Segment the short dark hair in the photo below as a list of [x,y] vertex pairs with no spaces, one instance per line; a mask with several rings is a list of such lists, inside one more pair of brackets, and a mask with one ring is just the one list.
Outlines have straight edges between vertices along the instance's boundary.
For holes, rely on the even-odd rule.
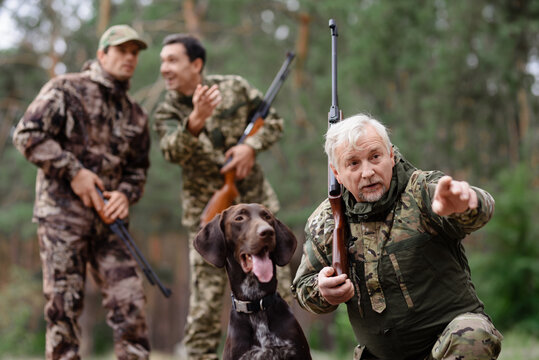
[[192,62],[198,58],[202,59],[203,67],[205,63],[206,57],[206,51],[204,47],[199,40],[195,37],[191,35],[182,33],[178,33],[176,34],[171,34],[165,37],[163,41],[163,46],[178,43],[183,44],[186,50],[188,56],[191,62]]

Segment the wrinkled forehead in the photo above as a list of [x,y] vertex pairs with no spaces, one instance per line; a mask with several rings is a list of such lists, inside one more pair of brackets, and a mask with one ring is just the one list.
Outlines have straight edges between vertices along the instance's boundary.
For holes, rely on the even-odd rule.
[[386,142],[378,132],[373,128],[371,127],[363,132],[359,136],[344,138],[341,143],[337,145],[335,155],[340,157],[359,152],[366,153],[377,151],[384,153],[388,153],[388,146]]

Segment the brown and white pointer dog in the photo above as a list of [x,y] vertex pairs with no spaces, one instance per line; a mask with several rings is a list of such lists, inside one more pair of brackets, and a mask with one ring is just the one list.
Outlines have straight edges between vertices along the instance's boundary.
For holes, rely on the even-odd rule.
[[201,229],[194,241],[194,247],[210,263],[218,267],[225,266],[231,287],[233,306],[231,310],[227,336],[223,354],[223,360],[254,359],[296,359],[307,360],[311,359],[308,343],[302,330],[287,304],[277,292],[276,265],[283,266],[289,262],[297,246],[296,238],[290,229],[276,218],[267,208],[258,204],[238,204],[228,208]]

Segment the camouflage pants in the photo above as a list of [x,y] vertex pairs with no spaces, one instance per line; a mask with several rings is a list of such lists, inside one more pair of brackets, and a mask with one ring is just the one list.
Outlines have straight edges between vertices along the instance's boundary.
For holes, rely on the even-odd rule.
[[144,310],[145,300],[141,279],[136,272],[136,263],[121,240],[101,224],[89,224],[82,222],[71,224],[47,221],[39,224],[38,235],[43,272],[43,289],[46,302],[44,312],[46,323],[46,359],[80,359],[79,350],[80,329],[77,321],[83,309],[84,292],[87,264],[103,295],[103,306],[108,310],[107,323],[113,330],[115,355],[119,359],[148,359],[150,348]]
[[[501,348],[502,335],[485,315],[472,313],[466,313],[458,316],[451,321],[437,340],[430,354],[424,360],[494,360],[498,358]],[[354,356],[354,360],[375,360],[377,359],[364,356],[365,346],[359,346],[355,349]]]
[[432,350],[431,355],[427,360],[492,360],[497,359],[501,349],[501,342],[503,337],[486,316],[481,314],[466,313],[458,316],[450,322],[436,342]]
[[[183,342],[189,360],[213,360],[218,359],[217,352],[221,336],[221,314],[223,306],[224,294],[228,280],[225,269],[215,267],[204,260],[200,254],[193,248],[193,242],[196,232],[190,232],[189,239],[189,257],[191,269],[190,291],[189,308]],[[290,304],[292,303],[290,266],[277,267],[278,291],[283,298]]]

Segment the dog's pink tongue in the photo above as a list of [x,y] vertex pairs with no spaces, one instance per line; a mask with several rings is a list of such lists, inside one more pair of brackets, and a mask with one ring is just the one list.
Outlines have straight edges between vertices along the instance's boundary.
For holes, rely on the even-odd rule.
[[269,282],[273,276],[273,266],[272,262],[269,257],[269,254],[266,252],[263,256],[253,255],[252,260],[253,258],[253,272],[260,282],[265,283]]

